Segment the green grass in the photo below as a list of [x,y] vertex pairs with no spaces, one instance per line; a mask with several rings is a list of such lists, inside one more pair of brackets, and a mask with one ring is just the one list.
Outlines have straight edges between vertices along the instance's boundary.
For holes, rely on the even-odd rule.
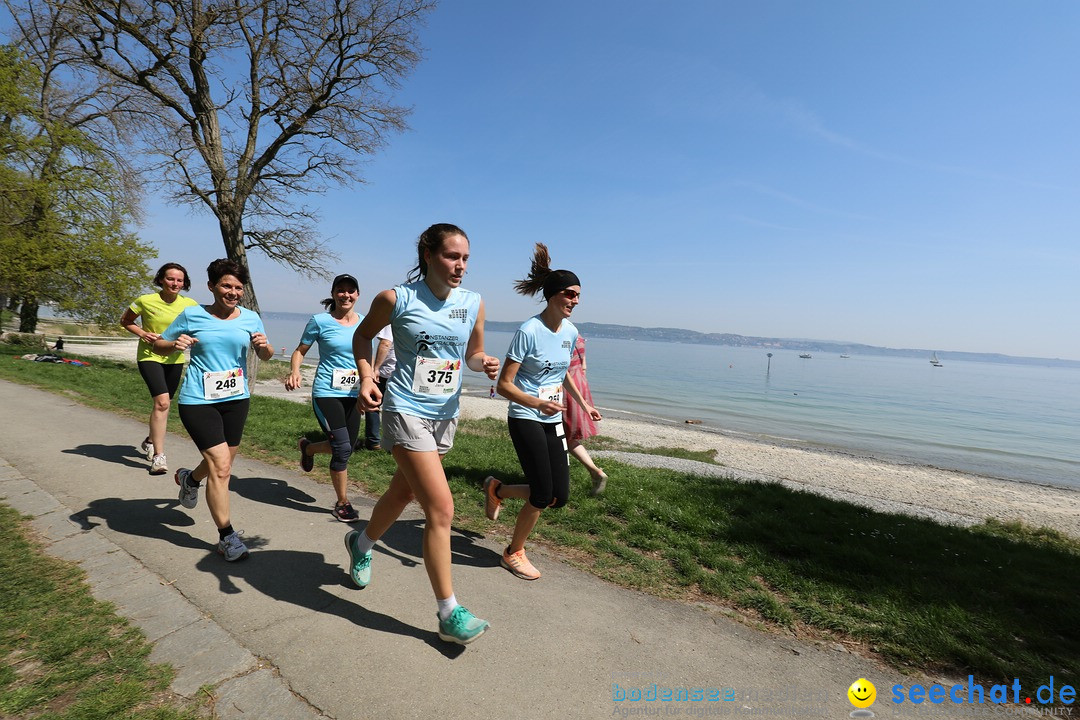
[[0,504],[0,636],[0,717],[47,720],[193,720],[200,717],[197,707],[187,705],[167,692],[172,669],[147,662],[150,647],[140,632],[113,613],[111,605],[97,601],[91,595],[77,566],[48,557],[28,539],[29,533],[14,510]]
[[[885,514],[772,485],[703,478],[669,471],[629,467],[609,460],[603,464],[610,477],[606,494],[588,498],[589,477],[582,467],[572,464],[572,500],[563,510],[544,512],[533,538],[553,546],[570,561],[610,581],[662,596],[716,605],[754,625],[788,631],[806,639],[851,642],[898,667],[967,675],[989,683],[1017,678],[1032,688],[1054,677],[1080,677],[1080,608],[1074,587],[1080,574],[1080,542],[1052,530],[992,522],[967,530],[903,516]],[[494,536],[500,543],[508,539],[520,501],[509,501],[499,524],[485,519],[480,484],[491,473],[510,483],[524,481],[503,420],[462,421],[454,451],[445,459],[448,478],[456,503],[456,526]],[[0,352],[0,376],[76,396],[82,402],[144,419],[148,405],[141,379],[130,364],[101,362],[87,369],[23,362]],[[307,405],[255,396],[241,452],[293,468],[296,436],[322,437]],[[384,491],[394,466],[387,453],[357,453],[350,464],[350,477],[374,495]],[[320,456],[316,463],[325,477],[326,459]]]
[[718,465],[724,465],[716,460],[716,449],[700,450],[694,450],[672,447],[647,447],[605,436],[595,436],[589,440],[590,451],[601,450],[621,451],[656,455],[686,459]]

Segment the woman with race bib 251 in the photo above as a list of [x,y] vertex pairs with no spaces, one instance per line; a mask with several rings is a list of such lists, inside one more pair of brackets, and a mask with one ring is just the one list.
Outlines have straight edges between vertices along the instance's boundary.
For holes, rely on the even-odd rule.
[[190,349],[190,364],[178,398],[180,419],[204,459],[192,470],[181,468],[175,474],[181,504],[188,509],[196,507],[202,481],[207,480],[206,501],[219,534],[217,552],[230,562],[247,558],[248,550],[231,524],[229,504],[229,485],[232,468],[248,414],[250,394],[246,374],[248,348],[252,347],[261,360],[270,360],[274,351],[267,339],[261,317],[253,311],[239,306],[249,276],[246,268],[230,259],[217,259],[207,267],[208,285],[215,301],[209,306],[198,305],[185,309],[155,342],[155,350],[161,354]]
[[[387,490],[378,501],[364,531],[350,531],[345,540],[350,556],[350,577],[359,588],[370,584],[372,547],[414,498],[424,511],[423,552],[425,566],[436,599],[440,639],[466,645],[484,633],[489,625],[457,602],[452,586],[450,534],[455,505],[441,462],[453,444],[457,421],[462,369],[466,367],[495,379],[500,361],[484,352],[484,306],[479,294],[460,288],[470,254],[470,243],[462,229],[450,224],[435,224],[422,233],[417,246],[418,262],[404,284],[378,294],[355,335],[353,347],[361,380],[358,402],[364,410],[375,410],[382,402],[381,447],[391,452],[398,466]],[[371,361],[371,340],[389,323],[398,362],[387,384],[385,398],[377,387]]]
[[569,474],[567,446],[562,420],[565,390],[597,421],[601,414],[587,403],[567,371],[578,334],[569,317],[579,302],[581,287],[577,276],[569,270],[551,270],[548,251],[545,245],[537,243],[528,277],[516,283],[515,288],[521,295],[534,295],[542,291],[546,304],[544,310],[521,325],[512,339],[497,385],[498,393],[509,400],[508,428],[527,483],[507,486],[492,476],[484,481],[486,516],[497,520],[502,500],[509,497],[528,499],[518,515],[511,541],[502,554],[501,565],[518,577],[528,580],[540,579],[541,574],[525,556],[525,543],[544,509],[563,507],[569,498]]
[[299,343],[291,357],[290,375],[285,379],[285,388],[290,391],[300,387],[302,380],[300,367],[304,357],[314,343],[319,343],[319,357],[312,388],[312,407],[327,440],[312,443],[305,437],[299,438],[300,468],[309,473],[313,468],[314,454],[331,454],[330,475],[337,499],[331,512],[337,520],[349,523],[359,521],[359,515],[349,501],[347,492],[348,462],[356,446],[362,414],[356,405],[359,378],[352,350],[353,333],[363,316],[353,311],[359,294],[358,281],[350,274],[341,274],[334,278],[330,297],[322,302],[327,312],[314,315],[309,319]]

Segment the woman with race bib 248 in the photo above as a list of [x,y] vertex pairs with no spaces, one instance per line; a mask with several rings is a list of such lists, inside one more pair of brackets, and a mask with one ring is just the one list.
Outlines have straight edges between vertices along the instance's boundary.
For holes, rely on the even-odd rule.
[[245,267],[230,259],[217,259],[207,267],[208,285],[215,301],[209,306],[197,305],[184,310],[154,344],[156,352],[169,353],[190,349],[190,364],[178,397],[180,419],[204,459],[193,469],[180,468],[175,475],[180,503],[189,510],[197,505],[199,489],[206,480],[206,501],[219,535],[217,550],[229,562],[247,558],[248,550],[231,524],[229,494],[231,470],[243,433],[249,407],[250,394],[247,377],[247,355],[250,346],[264,362],[273,356],[260,315],[239,305],[249,276]]

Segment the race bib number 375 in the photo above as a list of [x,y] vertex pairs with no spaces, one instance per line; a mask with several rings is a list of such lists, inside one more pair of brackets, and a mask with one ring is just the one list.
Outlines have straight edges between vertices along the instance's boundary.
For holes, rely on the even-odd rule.
[[457,391],[460,380],[461,361],[420,357],[416,357],[412,388],[415,393],[424,395],[447,396],[452,395]]

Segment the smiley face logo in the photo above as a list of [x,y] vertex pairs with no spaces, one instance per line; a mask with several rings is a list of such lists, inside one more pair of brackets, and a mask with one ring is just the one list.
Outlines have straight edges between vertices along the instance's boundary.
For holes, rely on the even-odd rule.
[[849,700],[854,707],[862,709],[873,705],[876,699],[876,688],[871,682],[864,678],[858,678],[848,689],[847,693]]

